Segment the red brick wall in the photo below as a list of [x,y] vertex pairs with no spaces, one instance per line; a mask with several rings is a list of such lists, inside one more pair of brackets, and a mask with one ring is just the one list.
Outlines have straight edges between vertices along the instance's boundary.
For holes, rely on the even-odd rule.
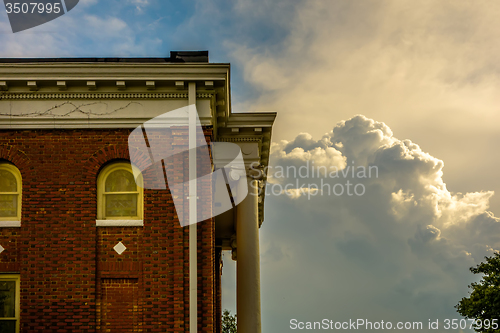
[[142,312],[139,306],[139,289],[137,279],[102,279],[102,289],[100,311],[101,318],[105,324],[101,326],[101,332],[120,333],[139,332],[142,325]]
[[[19,272],[21,276],[21,332],[98,332],[107,317],[103,317],[103,295],[113,295],[113,287],[108,286],[108,279],[133,279],[135,285],[125,292],[136,295],[137,318],[141,318],[137,325],[144,332],[183,332],[189,328],[188,228],[180,228],[171,194],[168,190],[144,190],[144,227],[96,227],[97,175],[106,164],[119,159],[130,160],[127,142],[130,133],[128,129],[90,130],[0,130],[0,158],[9,161],[18,167],[23,177],[22,228],[0,228],[0,243],[6,250],[0,254],[0,272]],[[214,220],[198,223],[198,313],[200,318],[198,328],[199,332],[213,332],[216,326],[217,282],[215,272]],[[186,177],[186,161],[178,161],[176,167],[180,177]],[[164,140],[181,145],[186,145],[179,133]],[[128,248],[121,256],[112,247],[120,241]],[[202,193],[209,193],[210,188],[201,188]],[[206,130],[207,139],[210,140],[211,130]],[[122,319],[129,318],[125,312]]]

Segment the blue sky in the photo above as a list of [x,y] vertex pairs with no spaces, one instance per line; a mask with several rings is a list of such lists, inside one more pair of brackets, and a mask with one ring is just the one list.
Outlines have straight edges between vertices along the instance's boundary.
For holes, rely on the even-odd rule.
[[[168,57],[170,50],[210,50],[210,62],[231,63],[233,111],[278,111],[278,117],[273,131],[272,166],[303,166],[308,160],[324,166],[378,165],[381,177],[374,179],[350,179],[364,184],[367,192],[362,196],[309,195],[295,191],[266,198],[266,213],[261,235],[263,332],[290,332],[289,319],[311,321],[326,318],[341,320],[365,318],[375,321],[421,321],[459,318],[453,307],[467,292],[467,285],[475,279],[467,269],[500,248],[500,200],[495,193],[500,191],[498,143],[500,139],[500,43],[500,4],[486,1],[420,2],[415,3],[392,0],[366,1],[237,0],[233,1],[206,0],[177,2],[162,0],[81,0],[77,7],[59,19],[24,32],[12,34],[5,13],[0,13],[0,57],[126,57],[131,56]],[[234,264],[227,253],[224,259],[224,306],[234,310]],[[268,186],[285,185],[296,180],[276,177]],[[317,179],[300,180],[309,184],[322,181]],[[332,185],[339,179],[322,179]]]

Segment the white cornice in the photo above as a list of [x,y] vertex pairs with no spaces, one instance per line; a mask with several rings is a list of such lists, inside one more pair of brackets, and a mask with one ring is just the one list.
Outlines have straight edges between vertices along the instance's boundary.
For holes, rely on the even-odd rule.
[[[245,158],[245,163],[250,164],[256,162],[263,169],[268,166],[271,140],[271,136],[272,126],[277,116],[277,112],[251,112],[247,113],[238,113],[230,114],[226,123],[218,126],[218,135],[215,141],[232,142],[239,144],[243,143],[258,143],[258,158]],[[263,223],[264,217],[264,206],[265,194],[263,190],[259,198],[259,226]],[[267,175],[264,173],[262,181],[266,181]]]
[[142,80],[203,80],[208,81],[227,80],[230,68],[230,64],[214,64],[208,63],[198,64],[194,63],[188,64],[156,63],[0,63],[0,80],[4,81],[12,79],[19,80],[91,80],[95,79],[102,80],[125,80],[129,79]]
[[277,114],[276,112],[253,112],[249,113],[233,113],[229,116],[226,127],[231,128],[239,128],[250,127],[254,128],[263,127],[272,127]]
[[[103,63],[97,62],[34,62],[28,63],[0,63],[0,90],[4,90],[4,98],[50,98],[54,99],[75,98],[114,98],[112,94],[125,92],[133,95],[120,95],[126,98],[140,98],[137,94],[151,93],[151,90],[156,90],[157,95],[141,95],[147,98],[183,98],[170,91],[176,88],[175,81],[196,82],[201,91],[206,90],[217,95],[214,105],[214,122],[225,123],[230,113],[230,64],[198,63],[110,62]],[[65,89],[66,95],[51,95]],[[36,86],[37,94],[29,94]],[[116,81],[123,83],[117,88]],[[89,87],[88,82],[94,83]],[[87,96],[86,93],[95,93]],[[197,98],[210,98],[205,96]]]

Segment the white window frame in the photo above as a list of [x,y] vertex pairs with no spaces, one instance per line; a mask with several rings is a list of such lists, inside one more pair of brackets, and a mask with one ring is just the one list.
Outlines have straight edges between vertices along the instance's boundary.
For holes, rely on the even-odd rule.
[[0,281],[15,281],[15,317],[11,318],[0,318],[0,321],[5,320],[16,320],[16,332],[19,333],[20,331],[20,275],[18,274],[0,274]]
[[17,206],[17,213],[16,217],[0,217],[0,227],[21,227],[22,198],[22,177],[20,172],[17,167],[9,163],[2,162],[0,165],[0,170],[3,170],[12,173],[16,179],[17,183],[17,192],[0,192],[3,193],[10,193],[18,195],[17,201],[18,199]]
[[[143,180],[142,175],[138,169],[130,163],[124,162],[116,162],[118,163],[113,163],[103,168],[98,176],[97,183],[97,215],[96,226],[143,226],[143,208],[144,204],[143,195]],[[138,174],[140,175],[136,181],[138,194],[137,201],[137,216],[105,217],[106,206],[105,193],[105,185],[107,177],[113,172],[118,170],[125,170],[129,172],[133,175]]]

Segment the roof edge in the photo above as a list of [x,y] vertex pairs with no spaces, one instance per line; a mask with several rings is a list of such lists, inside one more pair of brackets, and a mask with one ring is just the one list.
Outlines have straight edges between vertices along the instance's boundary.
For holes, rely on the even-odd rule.
[[40,58],[37,57],[33,58],[25,58],[21,57],[17,58],[0,58],[0,63],[84,63],[121,63],[125,62],[134,63],[209,63],[209,51],[170,51],[170,57],[166,58],[158,57],[80,57],[54,58],[50,57]]

